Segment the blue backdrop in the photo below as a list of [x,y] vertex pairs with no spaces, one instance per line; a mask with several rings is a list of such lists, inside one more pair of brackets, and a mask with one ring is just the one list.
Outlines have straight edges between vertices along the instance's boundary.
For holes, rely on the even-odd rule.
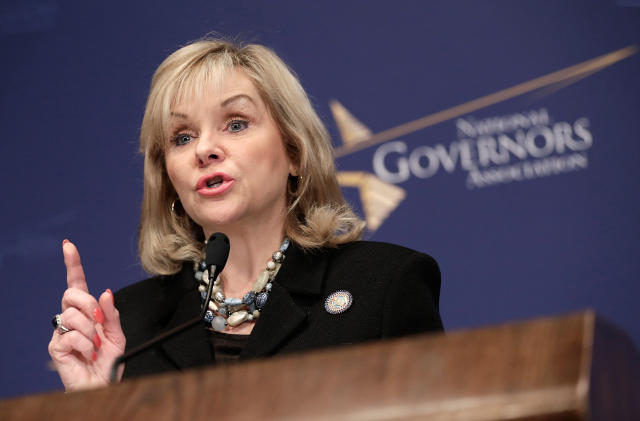
[[269,45],[295,69],[333,136],[345,194],[369,224],[368,239],[397,243],[429,253],[439,261],[443,275],[441,311],[447,330],[470,327],[592,307],[622,328],[640,344],[638,258],[640,91],[640,2],[635,0],[481,1],[337,1],[309,2],[189,1],[184,5],[154,1],[98,3],[72,0],[5,0],[0,7],[0,39],[1,65],[0,127],[5,128],[0,175],[5,185],[0,207],[0,268],[3,290],[0,312],[3,328],[0,397],[6,397],[61,388],[57,375],[48,369],[47,345],[51,334],[50,317],[57,312],[66,277],[59,243],[67,237],[79,245],[91,291],[114,290],[145,276],[136,258],[136,234],[141,194],[142,162],[136,152],[138,133],[151,76],[156,66],[174,49],[211,31]]

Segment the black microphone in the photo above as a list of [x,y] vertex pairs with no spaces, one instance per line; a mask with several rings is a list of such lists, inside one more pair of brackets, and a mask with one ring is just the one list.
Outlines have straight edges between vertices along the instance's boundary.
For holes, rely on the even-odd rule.
[[224,267],[228,258],[230,247],[229,238],[224,234],[219,232],[211,235],[207,243],[205,255],[205,263],[209,272],[209,282],[207,294],[203,307],[199,316],[156,337],[151,340],[144,343],[116,358],[112,366],[110,377],[110,383],[115,383],[117,379],[117,373],[118,367],[129,359],[146,350],[188,329],[202,321],[205,314],[208,308],[208,304],[212,293],[212,288],[215,280]]
[[209,283],[206,298],[200,316],[201,320],[204,316],[208,309],[208,304],[211,298],[213,285],[220,272],[222,272],[227,260],[230,249],[230,245],[228,237],[224,233],[218,232],[211,235],[207,243],[205,254],[205,264],[209,273]]

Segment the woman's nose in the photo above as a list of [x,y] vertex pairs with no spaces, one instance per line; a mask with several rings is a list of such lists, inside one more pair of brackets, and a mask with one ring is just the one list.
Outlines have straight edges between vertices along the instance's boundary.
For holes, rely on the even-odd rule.
[[202,133],[200,138],[196,147],[196,153],[200,166],[206,166],[213,162],[218,162],[224,160],[224,152],[220,144],[220,139],[212,133]]

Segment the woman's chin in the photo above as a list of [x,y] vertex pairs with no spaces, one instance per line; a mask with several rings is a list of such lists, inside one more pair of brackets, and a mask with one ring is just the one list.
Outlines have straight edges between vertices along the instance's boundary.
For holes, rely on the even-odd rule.
[[238,228],[242,226],[241,218],[239,218],[235,215],[222,215],[218,214],[215,218],[209,218],[203,219],[199,225],[203,228],[204,232],[210,234],[219,231],[225,231],[225,229],[231,229]]

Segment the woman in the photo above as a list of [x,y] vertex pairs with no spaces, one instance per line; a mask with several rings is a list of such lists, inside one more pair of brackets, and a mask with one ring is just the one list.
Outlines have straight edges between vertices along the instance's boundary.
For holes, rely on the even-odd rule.
[[[242,359],[442,329],[438,308],[440,276],[436,262],[428,256],[394,245],[358,241],[364,225],[346,204],[337,183],[329,136],[297,79],[275,53],[260,45],[237,46],[218,40],[201,40],[172,53],[157,69],[152,82],[141,131],[141,151],[144,155],[144,190],[138,252],[144,269],[156,276],[123,289],[114,296],[108,289],[97,300],[89,295],[77,248],[65,239],[63,246],[68,286],[62,300],[62,313],[54,318],[55,330],[48,349],[67,391],[106,384],[112,362],[120,354],[198,315],[202,304],[201,292],[213,281],[215,296],[210,302],[204,328],[201,324],[126,362],[125,377]],[[217,230],[226,233],[231,245],[228,261],[218,280],[210,280],[197,263],[203,259],[204,240]]]

